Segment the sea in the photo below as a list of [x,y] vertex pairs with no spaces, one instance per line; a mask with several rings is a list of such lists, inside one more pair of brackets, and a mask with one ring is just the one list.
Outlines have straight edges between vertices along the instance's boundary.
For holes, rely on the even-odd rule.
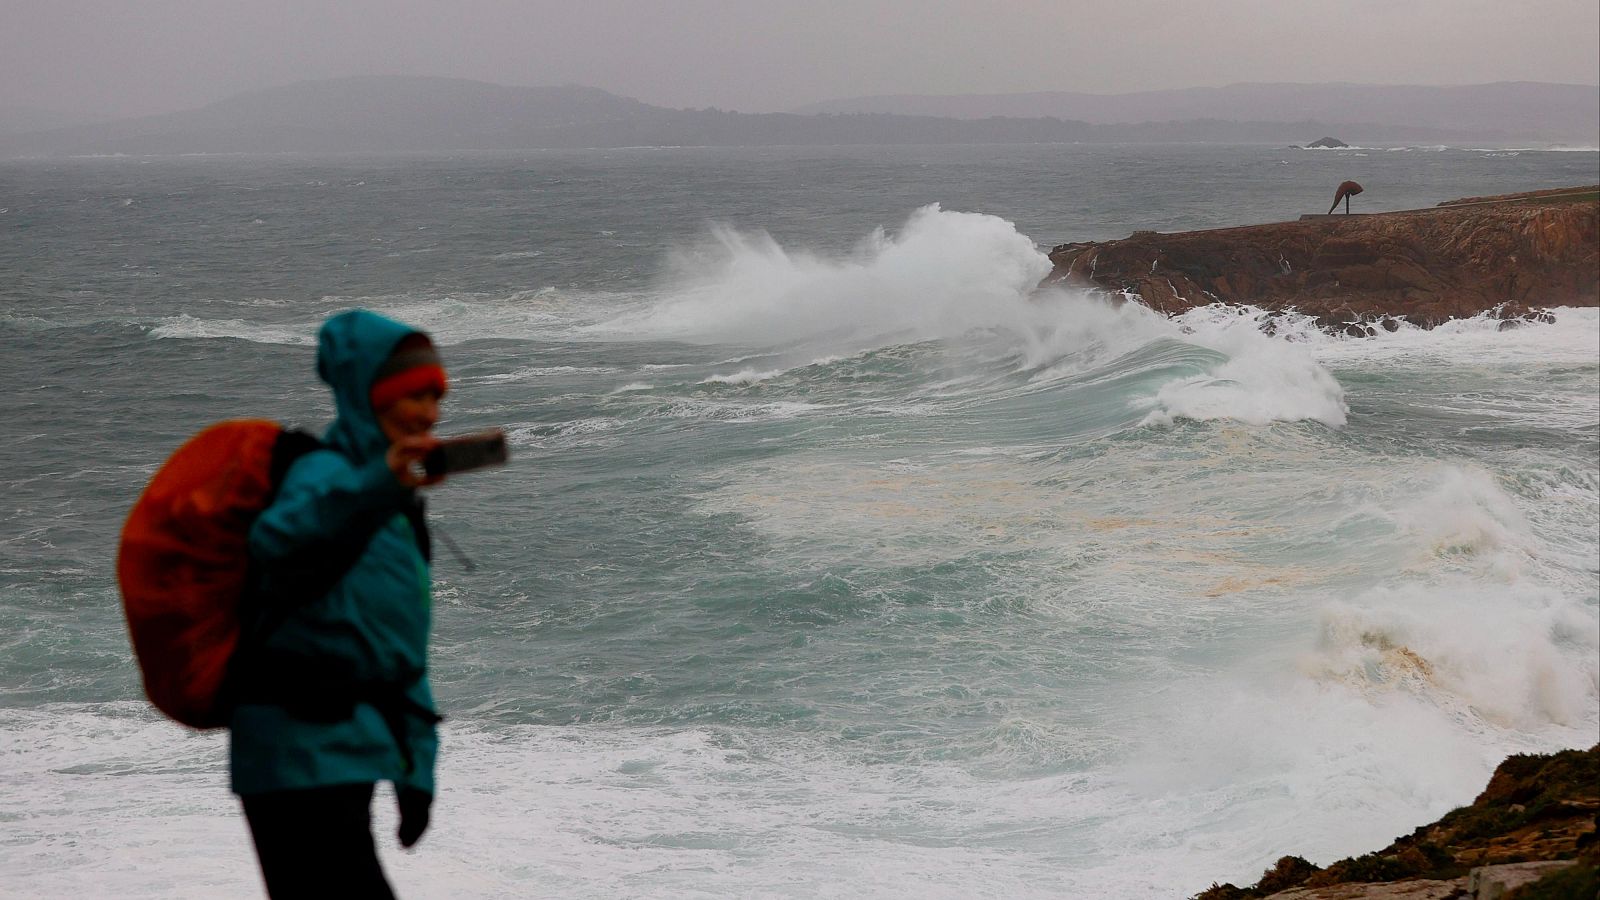
[[332,411],[313,364],[318,323],[342,309],[373,308],[434,334],[452,377],[440,433],[505,428],[512,460],[428,491],[435,544],[431,678],[445,719],[432,829],[414,851],[398,850],[388,789],[373,810],[385,867],[402,896],[416,898],[1182,898],[1221,880],[1246,884],[1286,853],[1322,863],[1375,849],[1473,798],[1506,755],[1590,746],[1600,735],[1600,318],[1552,296],[1553,321],[1504,330],[1489,317],[1352,338],[1248,308],[1206,307],[1174,319],[1071,288],[1040,287],[1054,243],[1285,220],[1325,210],[1341,180],[1363,183],[1355,213],[1422,207],[1455,198],[1600,182],[1600,154],[1523,148],[1033,145],[794,148],[661,148],[453,155],[121,157],[0,162],[0,817],[0,897],[200,898],[261,896],[250,838],[226,779],[226,733],[186,731],[145,703],[122,616],[113,567],[122,519],[161,460],[208,422],[255,416],[320,430]]

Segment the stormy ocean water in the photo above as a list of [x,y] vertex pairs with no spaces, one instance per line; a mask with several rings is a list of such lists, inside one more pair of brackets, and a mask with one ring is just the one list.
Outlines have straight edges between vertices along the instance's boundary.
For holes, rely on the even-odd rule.
[[[1505,754],[1593,745],[1600,729],[1600,315],[1558,308],[1553,322],[1502,332],[1487,319],[1345,339],[1290,320],[1265,333],[1253,310],[1203,309],[1175,321],[1062,289],[1036,290],[1052,243],[1267,221],[1324,211],[1340,180],[1365,184],[1357,212],[1600,180],[1597,153],[1431,148],[1324,151],[1207,146],[661,149],[437,157],[96,159],[0,163],[0,785],[0,896],[226,897],[260,891],[248,835],[225,778],[225,735],[183,731],[142,702],[111,569],[120,521],[156,465],[191,432],[222,417],[263,416],[320,429],[331,408],[312,366],[316,325],[335,310],[368,306],[432,331],[454,378],[442,433],[505,426],[513,464],[435,489],[431,519],[477,566],[437,553],[432,679],[446,717],[433,829],[414,853],[382,850],[404,897],[1184,897],[1218,880],[1249,881],[1286,852],[1323,862],[1375,848],[1473,797]],[[376,807],[381,835],[395,824],[385,792]]]

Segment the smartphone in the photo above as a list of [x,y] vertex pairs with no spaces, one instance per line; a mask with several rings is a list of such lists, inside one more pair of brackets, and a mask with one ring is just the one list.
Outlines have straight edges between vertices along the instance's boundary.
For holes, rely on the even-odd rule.
[[503,430],[495,430],[443,439],[440,444],[423,458],[423,469],[428,476],[454,474],[506,463],[508,459],[508,450]]

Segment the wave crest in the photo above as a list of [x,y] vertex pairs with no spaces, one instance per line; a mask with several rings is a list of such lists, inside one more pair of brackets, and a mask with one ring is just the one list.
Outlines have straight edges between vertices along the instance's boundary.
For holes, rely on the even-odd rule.
[[786,250],[765,232],[746,234],[727,227],[715,227],[709,244],[677,254],[670,260],[663,299],[643,314],[624,317],[605,326],[610,330],[679,339],[763,344],[825,342],[847,351],[865,349],[886,334],[913,341],[952,336],[1021,316],[1028,295],[1050,270],[1049,260],[1010,222],[992,215],[947,211],[935,204],[916,209],[896,234],[877,228],[845,258],[830,259],[808,252]]

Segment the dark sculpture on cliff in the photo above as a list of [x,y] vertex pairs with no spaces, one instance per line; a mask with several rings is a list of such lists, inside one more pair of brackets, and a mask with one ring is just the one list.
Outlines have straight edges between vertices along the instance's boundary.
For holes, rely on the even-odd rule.
[[1350,212],[1349,197],[1362,193],[1363,189],[1359,183],[1352,181],[1344,181],[1338,186],[1333,203],[1328,212],[1329,216],[1333,213],[1342,199],[1345,203],[1347,216]]

